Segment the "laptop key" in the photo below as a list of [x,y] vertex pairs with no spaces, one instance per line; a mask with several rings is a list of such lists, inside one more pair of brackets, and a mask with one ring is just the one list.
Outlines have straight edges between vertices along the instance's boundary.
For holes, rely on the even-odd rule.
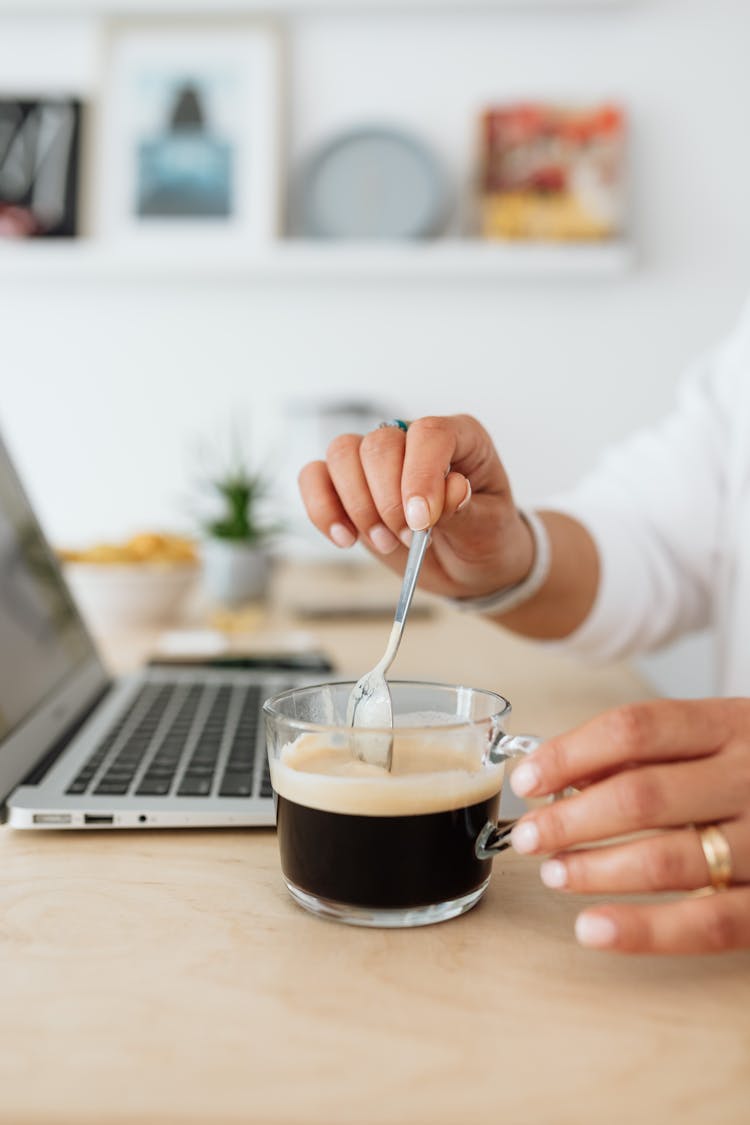
[[212,785],[212,776],[198,776],[186,774],[183,778],[178,790],[178,796],[205,796],[210,794]]
[[172,765],[162,765],[153,761],[148,769],[148,774],[149,778],[166,778],[171,779],[174,775],[176,771],[176,766]]
[[238,746],[236,743],[232,748],[229,755],[229,762],[235,762],[252,763],[256,756],[254,746],[246,745]]
[[103,779],[98,785],[94,791],[95,795],[126,795],[130,784],[129,780],[109,780]]
[[72,795],[85,793],[90,782],[90,778],[84,779],[77,778],[70,784],[66,790],[66,794]]
[[158,777],[152,778],[145,776],[136,790],[136,795],[149,796],[159,796],[168,794],[171,786],[171,779]]
[[219,791],[220,796],[249,796],[252,791],[252,771],[246,771],[238,772],[229,770],[224,774]]

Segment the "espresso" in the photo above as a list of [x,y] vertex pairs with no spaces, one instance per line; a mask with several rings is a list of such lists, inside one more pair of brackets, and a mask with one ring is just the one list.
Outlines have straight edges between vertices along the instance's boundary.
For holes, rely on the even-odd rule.
[[489,876],[491,861],[476,858],[475,840],[487,821],[497,818],[503,766],[485,766],[473,746],[430,746],[405,737],[396,739],[391,773],[354,759],[348,746],[334,747],[322,744],[315,736],[306,736],[284,750],[271,769],[276,798],[278,835],[282,868],[287,879],[307,893],[337,903],[383,909],[415,908],[455,900],[480,887]]

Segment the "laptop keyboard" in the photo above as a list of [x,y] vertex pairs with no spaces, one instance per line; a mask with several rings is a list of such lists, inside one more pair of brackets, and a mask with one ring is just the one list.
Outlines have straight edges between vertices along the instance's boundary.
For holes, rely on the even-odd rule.
[[242,797],[271,798],[272,792],[263,732],[261,687],[254,685],[180,683],[146,684],[96,748],[65,791],[72,795],[91,793],[98,796],[113,796]]

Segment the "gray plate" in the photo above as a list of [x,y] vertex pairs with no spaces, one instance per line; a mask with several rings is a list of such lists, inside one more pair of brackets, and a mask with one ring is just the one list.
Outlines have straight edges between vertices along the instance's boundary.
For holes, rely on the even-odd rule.
[[373,126],[353,129],[337,136],[316,153],[304,169],[301,190],[303,233],[311,237],[353,239],[402,239],[426,237],[436,232],[446,208],[446,191],[443,172],[431,151],[410,134],[388,127]]

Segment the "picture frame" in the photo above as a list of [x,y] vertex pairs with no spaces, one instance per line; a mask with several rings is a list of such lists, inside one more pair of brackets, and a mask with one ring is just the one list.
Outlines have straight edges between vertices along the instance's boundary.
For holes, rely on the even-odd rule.
[[93,203],[93,233],[105,241],[141,243],[198,241],[259,248],[278,237],[281,213],[281,51],[279,31],[271,21],[256,19],[145,19],[111,20],[106,28],[103,55],[104,68],[96,134]]
[[532,100],[488,107],[481,117],[480,236],[486,239],[591,243],[621,238],[626,223],[626,113],[624,107],[613,102],[594,102],[574,105]]
[[11,96],[0,92],[0,238],[33,238],[42,239],[73,238],[78,235],[81,188],[81,144],[83,104],[76,96],[45,95]]

